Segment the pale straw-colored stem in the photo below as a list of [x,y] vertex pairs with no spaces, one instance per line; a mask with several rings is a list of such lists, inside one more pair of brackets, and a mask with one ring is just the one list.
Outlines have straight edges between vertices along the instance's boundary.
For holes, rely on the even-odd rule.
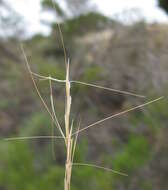
[[50,76],[47,77],[33,72],[31,72],[32,74],[33,75],[40,78],[40,79],[45,80],[50,80],[55,82],[66,83],[66,80],[62,80],[55,78],[54,78]]
[[102,123],[110,119],[123,115],[127,113],[138,109],[153,103],[158,101],[164,98],[164,96],[158,98],[145,103],[131,108],[118,113],[112,115],[103,119],[93,123],[85,127],[84,127],[78,131],[77,131],[71,135],[74,135],[81,132],[86,130],[97,125]]
[[79,123],[76,136],[75,137],[73,146],[72,155],[72,162],[73,164],[75,153],[76,147],[79,134],[78,131],[79,133],[81,121],[80,119]]
[[54,104],[53,96],[53,92],[52,87],[51,80],[49,80],[50,92],[50,99],[52,111],[53,116],[58,128],[58,129],[60,132],[63,138],[65,138],[65,136],[63,132],[57,117],[56,114]]
[[110,168],[104,167],[98,165],[85,163],[73,163],[73,166],[86,166],[95,168],[104,170],[110,172],[120,175],[124,176],[128,176],[128,175],[122,172],[117,171]]
[[[58,120],[55,118],[54,117],[53,113],[51,112],[44,99],[42,96],[36,83],[31,70],[27,57],[22,44],[20,44],[20,46],[25,62],[29,73],[33,83],[35,89],[42,103],[49,114],[52,120],[57,127],[60,128],[60,126]],[[62,132],[61,135],[63,135]]]
[[66,137],[68,137],[70,130],[70,118],[71,102],[70,88],[71,86],[70,87],[69,76],[69,60],[67,65],[66,72],[66,87],[65,85],[66,91],[66,98],[65,113],[65,123]]
[[[73,83],[87,86],[96,88],[104,90],[109,91],[120,94],[125,95],[133,96],[135,97],[142,98],[146,98],[146,96],[138,94],[135,93],[122,90],[120,90],[112,88],[102,86],[94,84],[81,81],[75,80],[71,80],[70,83]],[[40,78],[40,80],[50,80],[56,82],[62,83],[66,83],[66,80],[62,80],[55,78],[54,78],[50,76],[47,77],[36,73],[32,72],[33,75]]]
[[114,92],[116,93],[128,95],[137,97],[141,98],[145,98],[145,96],[143,95],[141,95],[134,93],[126,91],[120,90],[115,89],[111,88],[98,85],[84,82],[80,81],[71,81],[71,83],[81,84],[80,85],[82,84],[83,85],[84,85],[92,87],[101,89]]
[[73,139],[71,138],[72,134],[72,130],[73,122],[71,128],[70,127],[70,120],[71,102],[70,88],[69,73],[69,59],[68,62],[66,66],[66,86],[65,84],[66,96],[65,113],[65,122],[66,146],[66,156],[65,171],[64,186],[64,190],[70,190],[71,179],[72,167],[72,155],[73,143]]
[[41,139],[65,139],[61,136],[28,136],[24,137],[16,137],[6,138],[3,140],[7,141],[11,141],[26,140]]

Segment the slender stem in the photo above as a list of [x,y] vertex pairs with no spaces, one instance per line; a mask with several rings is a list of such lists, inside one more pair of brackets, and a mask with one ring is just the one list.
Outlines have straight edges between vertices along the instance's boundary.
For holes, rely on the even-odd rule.
[[84,127],[78,131],[74,132],[72,135],[72,136],[78,133],[82,133],[81,132],[86,130],[97,125],[102,123],[110,119],[123,115],[127,113],[138,109],[153,103],[158,101],[164,98],[164,96],[158,98],[145,103],[131,108],[118,113],[112,115],[103,119],[93,123],[85,127]]
[[6,141],[10,141],[25,140],[29,140],[36,139],[34,140],[39,139],[65,139],[61,136],[27,136],[25,137],[15,137],[7,138],[3,139]]
[[[110,91],[113,92],[124,95],[128,95],[140,98],[146,98],[146,96],[130,92],[122,90],[120,90],[112,88],[107,87],[94,84],[81,81],[76,80],[73,80],[69,82],[71,83],[78,84],[92,87],[97,88],[104,90]],[[66,80],[62,80],[55,78],[54,78],[50,76],[47,77],[36,73],[32,72],[32,76],[33,75],[40,78],[40,80],[50,80],[56,82],[62,83],[66,83]]]
[[[23,55],[23,57],[25,61],[27,68],[33,83],[35,89],[42,103],[49,114],[51,118],[55,125],[59,128],[59,124],[58,121],[56,121],[53,115],[53,113],[52,113],[47,105],[47,104],[42,96],[36,83],[32,72],[29,64],[28,59],[25,52],[24,48],[22,44],[20,44],[21,51]],[[49,77],[48,79],[50,79]],[[62,133],[61,135],[63,135]]]
[[72,155],[73,139],[71,138],[72,134],[72,130],[70,128],[70,120],[71,102],[70,88],[69,73],[69,60],[66,66],[66,86],[65,84],[66,92],[66,97],[65,114],[65,122],[66,140],[66,156],[65,171],[64,186],[64,190],[70,190],[71,177],[72,169]]
[[88,86],[101,89],[114,92],[116,93],[128,95],[137,97],[141,98],[145,98],[145,96],[144,95],[136,94],[131,92],[120,90],[115,89],[111,88],[98,85],[84,82],[82,81],[77,81],[73,80],[75,81],[71,81],[71,83],[74,83]]
[[66,70],[66,87],[65,85],[66,91],[66,98],[65,113],[65,125],[66,133],[66,137],[68,137],[70,130],[69,132],[70,128],[69,124],[70,122],[69,123],[70,118],[71,102],[70,88],[69,73],[69,62],[68,62]]
[[53,92],[52,87],[51,80],[49,80],[50,92],[50,99],[52,111],[52,114],[54,118],[57,125],[58,129],[60,132],[63,138],[65,138],[65,136],[63,132],[57,117],[56,114],[54,104],[53,96]]
[[128,176],[128,175],[122,172],[117,171],[110,168],[104,167],[98,165],[85,163],[73,163],[74,166],[86,166],[95,168],[104,170],[110,172],[120,175],[124,176]]

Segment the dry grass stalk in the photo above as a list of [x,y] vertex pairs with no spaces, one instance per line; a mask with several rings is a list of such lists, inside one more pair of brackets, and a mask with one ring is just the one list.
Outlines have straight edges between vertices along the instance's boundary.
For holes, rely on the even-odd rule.
[[64,186],[64,190],[70,190],[71,175],[72,171],[72,153],[73,143],[73,139],[71,138],[72,134],[73,122],[70,128],[70,120],[71,102],[70,88],[69,73],[69,60],[66,66],[66,86],[65,84],[66,92],[66,97],[65,114],[65,123],[66,141],[66,156],[65,173]]
[[[81,81],[75,80],[71,80],[70,83],[74,83],[82,85],[84,85],[92,87],[101,89],[114,92],[120,94],[132,96],[141,98],[145,98],[146,96],[138,94],[135,93],[122,90],[120,90],[112,88],[102,86],[94,84],[88,83]],[[40,80],[51,80],[55,82],[59,82],[64,83],[66,82],[66,80],[62,80],[55,78],[54,78],[50,76],[48,77],[40,75],[36,73],[32,72],[32,76],[33,75],[40,78]]]
[[81,163],[73,163],[73,166],[86,166],[95,168],[104,170],[109,172],[113,172],[113,173],[123,176],[129,176],[127,174],[113,170],[109,168],[104,167],[97,165],[93,164]]
[[[39,97],[50,116],[52,120],[52,123],[54,123],[60,133],[60,136],[55,136],[52,128],[52,135],[50,136],[42,136],[22,137],[10,138],[4,139],[9,141],[12,140],[18,140],[41,139],[52,139],[52,144],[54,139],[63,139],[65,143],[66,151],[65,175],[64,182],[64,190],[70,190],[71,180],[72,170],[72,166],[83,166],[92,167],[105,170],[117,174],[125,176],[127,176],[127,175],[121,172],[115,171],[109,168],[104,167],[92,164],[82,163],[73,163],[77,140],[79,133],[90,128],[106,121],[107,120],[114,118],[135,110],[151,104],[164,98],[165,97],[160,97],[156,99],[152,100],[140,105],[134,107],[112,115],[96,122],[80,129],[73,133],[73,120],[72,122],[70,121],[71,103],[72,102],[71,97],[70,91],[71,89],[71,83],[76,83],[82,85],[86,85],[92,87],[110,91],[117,92],[120,94],[130,95],[135,96],[140,98],[144,98],[145,96],[137,94],[119,90],[113,89],[79,81],[71,81],[69,77],[70,69],[69,59],[67,62],[65,57],[66,73],[66,78],[65,80],[61,80],[54,78],[50,77],[52,76],[47,77],[34,73],[31,71],[29,63],[23,47],[21,44],[21,50],[29,72],[35,88]],[[66,97],[65,112],[65,134],[57,118],[54,105],[52,86],[51,81],[63,83],[65,84]],[[49,80],[50,91],[50,95],[51,111],[42,97],[35,80],[34,76],[38,77],[43,80]],[[65,52],[65,46],[63,45],[64,50]],[[59,31],[61,32],[61,30],[59,27]],[[63,43],[63,39],[62,38],[62,43]],[[53,153],[54,155],[54,151],[53,149]],[[80,127],[80,122],[79,125]]]
[[[66,50],[65,47],[64,40],[60,25],[58,24],[59,31],[64,54],[65,63],[66,67],[66,79],[62,80],[48,76],[48,77],[37,74],[31,71],[26,54],[22,45],[21,44],[21,49],[25,62],[33,83],[35,89],[42,103],[49,114],[51,118],[52,122],[57,128],[61,136],[54,136],[54,129],[52,125],[52,136],[38,136],[24,137],[20,137],[6,138],[5,140],[9,141],[14,140],[22,140],[45,139],[52,139],[52,152],[54,156],[54,139],[60,139],[64,140],[66,149],[65,175],[64,180],[64,190],[70,190],[71,185],[72,167],[75,166],[82,166],[91,167],[104,170],[110,172],[124,176],[128,176],[124,173],[120,172],[104,167],[93,164],[83,163],[73,163],[77,141],[79,133],[97,125],[106,121],[107,120],[114,118],[135,110],[143,107],[160,100],[165,97],[161,97],[153,100],[140,105],[112,115],[80,129],[80,123],[76,132],[73,132],[73,122],[70,121],[71,105],[72,100],[71,95],[71,84],[73,83],[81,85],[85,85],[91,87],[98,88],[104,90],[110,91],[121,94],[134,96],[141,98],[145,98],[145,96],[134,93],[102,86],[81,81],[70,80],[69,73],[70,75],[70,65],[69,60],[67,60]],[[65,111],[65,133],[61,126],[56,115],[54,104],[53,95],[52,85],[51,81],[57,82],[65,84],[66,98]],[[49,80],[51,110],[47,105],[40,92],[36,83],[34,76],[38,77],[41,80]],[[54,8],[55,6],[54,2],[53,4]]]
[[20,140],[26,140],[41,139],[65,139],[61,136],[56,136],[50,135],[52,136],[32,136],[20,137],[16,137],[6,138],[3,140],[10,141],[17,140],[15,141]]
[[120,112],[112,115],[101,120],[95,122],[85,127],[84,127],[78,131],[77,131],[71,135],[74,135],[81,132],[86,130],[97,125],[102,123],[110,119],[118,117],[127,113],[138,109],[153,103],[158,101],[164,98],[164,96],[157,98],[153,100],[149,101],[145,103],[131,108]]
[[[126,110],[110,116],[96,122],[80,129],[73,133],[73,120],[72,122],[70,121],[71,103],[72,102],[71,97],[70,91],[71,87],[71,82],[89,86],[112,91],[120,93],[127,95],[131,95],[143,98],[146,96],[139,95],[132,93],[124,91],[121,91],[100,86],[92,84],[79,81],[71,81],[69,78],[70,67],[69,60],[66,64],[66,80],[61,80],[50,77],[45,77],[41,75],[32,72],[29,65],[23,46],[21,46],[21,48],[26,64],[32,80],[35,88],[39,97],[50,116],[53,122],[59,131],[61,135],[62,136],[54,136],[53,132],[51,136],[42,136],[22,137],[10,138],[4,139],[9,141],[12,140],[19,140],[40,139],[64,139],[66,150],[65,176],[64,181],[64,190],[70,190],[71,179],[72,171],[72,166],[86,166],[104,170],[106,171],[125,176],[127,176],[126,174],[121,172],[115,171],[109,168],[104,167],[92,164],[82,163],[73,163],[77,140],[79,133],[90,128],[106,121],[107,120],[114,118],[135,110],[151,104],[164,98],[165,97],[160,97],[156,99],[149,101],[145,103]],[[56,115],[54,104],[52,88],[51,81],[60,82],[65,84],[66,97],[65,112],[65,135],[62,128],[63,127],[61,127]],[[42,97],[34,78],[34,75],[42,79],[43,80],[49,80],[50,91],[50,95],[51,111]],[[79,125],[80,127],[80,122]]]
[[[106,171],[125,176],[127,176],[126,174],[121,172],[115,171],[109,168],[104,167],[92,164],[84,163],[73,163],[77,141],[79,133],[90,128],[106,121],[107,120],[114,118],[135,110],[151,104],[164,98],[165,97],[160,97],[156,99],[149,101],[145,103],[112,115],[96,122],[80,129],[79,130],[80,124],[79,122],[78,130],[75,132],[73,132],[73,120],[71,123],[70,119],[71,107],[71,102],[72,102],[70,90],[71,90],[71,83],[74,83],[79,84],[110,91],[121,94],[134,96],[137,97],[141,98],[145,98],[145,96],[125,91],[119,90],[114,89],[106,87],[79,81],[71,81],[69,77],[70,71],[70,67],[69,60],[67,61],[66,51],[65,48],[64,41],[60,26],[58,25],[59,30],[63,49],[64,50],[64,54],[66,69],[66,78],[65,80],[61,80],[54,78],[50,76],[46,77],[32,72],[29,65],[27,57],[24,50],[23,46],[21,44],[21,50],[29,72],[35,88],[39,97],[50,116],[52,120],[52,123],[54,123],[58,130],[60,134],[60,136],[56,136],[55,137],[53,127],[52,130],[52,135],[50,136],[42,136],[22,137],[8,138],[4,140],[18,140],[41,139],[52,139],[52,147],[54,144],[54,139],[63,139],[65,143],[66,151],[65,175],[64,180],[64,190],[70,190],[71,183],[72,167],[73,166],[84,166],[91,167],[99,169],[102,169]],[[65,112],[65,133],[64,131],[60,125],[60,124],[57,118],[55,110],[53,97],[52,86],[51,81],[63,83],[65,84],[66,97]],[[42,96],[35,81],[34,76],[38,77],[41,80],[49,80],[50,91],[50,95],[51,111],[50,109],[47,105]],[[53,153],[54,155],[54,151],[53,149]]]

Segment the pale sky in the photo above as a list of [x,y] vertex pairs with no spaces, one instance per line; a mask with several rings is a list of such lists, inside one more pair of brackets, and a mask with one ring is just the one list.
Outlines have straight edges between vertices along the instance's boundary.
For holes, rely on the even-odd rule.
[[[134,21],[140,18],[144,18],[146,20],[150,22],[168,22],[168,17],[162,10],[157,7],[157,0],[93,0],[97,6],[98,9],[104,14],[113,18],[116,18],[123,21],[123,22],[127,22]],[[31,34],[33,34],[37,32],[41,32],[46,34],[49,33],[49,28],[48,28],[40,23],[40,20],[46,19],[51,20],[53,19],[51,14],[43,13],[44,14],[41,13],[40,0],[5,0],[10,3],[10,4],[25,20],[26,25],[27,27],[27,31]],[[128,12],[131,8],[132,11],[128,13]],[[139,10],[137,11],[139,12],[136,11],[136,15],[134,10]]]

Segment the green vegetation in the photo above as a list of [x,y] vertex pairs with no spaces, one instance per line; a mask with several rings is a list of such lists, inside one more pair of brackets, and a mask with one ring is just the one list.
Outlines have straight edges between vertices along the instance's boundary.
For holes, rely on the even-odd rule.
[[[112,114],[120,112],[134,106],[163,95],[167,94],[168,69],[167,64],[168,57],[166,52],[168,33],[168,27],[164,24],[148,24],[144,22],[139,22],[133,25],[127,26],[102,15],[91,8],[89,1],[85,0],[80,0],[80,4],[75,4],[74,0],[64,1],[69,10],[69,14],[55,1],[56,11],[54,11],[51,1],[45,0],[41,2],[44,8],[53,12],[62,21],[61,26],[66,46],[66,51],[71,61],[70,79],[77,80],[126,91],[146,95],[147,99],[139,99],[134,97],[92,88],[72,83],[72,116],[76,130],[77,124],[81,117],[81,128]],[[65,155],[64,146],[62,139],[37,139],[17,141],[2,141],[6,137],[47,136],[52,135],[52,123],[48,113],[44,109],[33,87],[32,82],[23,61],[18,42],[18,36],[14,32],[13,36],[5,39],[0,37],[0,133],[1,137],[0,146],[0,190],[58,190],[63,189]],[[87,166],[74,166],[72,173],[72,190],[100,190],[129,189],[153,190],[164,189],[168,186],[167,178],[168,134],[167,124],[168,120],[167,99],[161,101],[146,107],[102,123],[93,129],[89,129],[79,135],[79,139],[74,160],[77,163],[88,163],[108,167],[114,170],[128,174],[128,178],[109,172]],[[51,33],[48,37],[38,34],[26,40],[22,40],[32,71],[45,76],[50,76],[65,80],[65,72],[64,53],[56,21],[51,26]],[[54,103],[60,124],[64,127],[64,109],[65,91],[62,84],[52,82]],[[41,80],[35,77],[39,90],[50,108],[49,82]],[[4,21],[0,12],[0,24],[3,28]],[[166,9],[166,4],[160,1],[160,6]],[[79,6],[79,12],[73,14],[73,10]],[[0,0],[0,7],[7,8],[4,4]],[[59,135],[58,130],[54,129],[54,135]],[[15,26],[11,21],[11,28]],[[88,5],[83,9],[83,4]],[[8,21],[14,20],[10,17]]]
[[165,10],[167,13],[168,11],[168,1],[166,0],[158,0],[159,2],[159,6]]

